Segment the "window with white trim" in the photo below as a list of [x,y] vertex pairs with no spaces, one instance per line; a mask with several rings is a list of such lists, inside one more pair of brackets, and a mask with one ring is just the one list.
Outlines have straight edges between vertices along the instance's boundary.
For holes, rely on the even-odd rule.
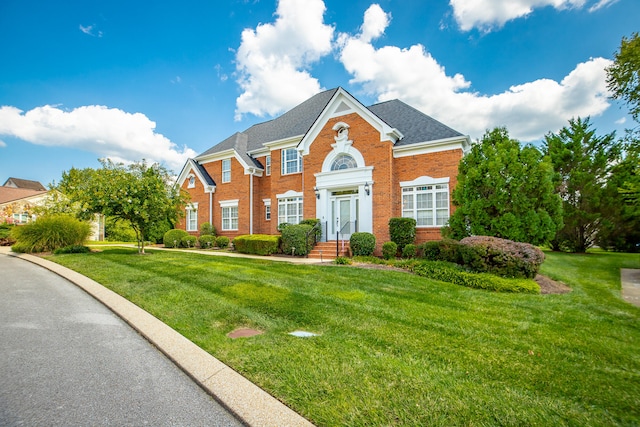
[[186,206],[186,231],[198,231],[198,205],[196,202]]
[[293,148],[282,149],[282,175],[297,173],[301,172],[302,168],[302,159],[297,149]]
[[402,216],[406,217],[415,218],[417,227],[444,226],[448,222],[450,213],[449,210],[449,188],[448,184],[436,184],[411,187],[404,187],[402,190]]
[[278,225],[283,223],[294,224],[298,224],[302,221],[303,217],[303,197],[290,197],[288,198],[284,198],[278,199]]
[[355,159],[351,155],[347,154],[341,154],[334,160],[331,166],[331,170],[333,171],[346,169],[357,168],[357,163]]
[[238,230],[238,209],[237,205],[235,206],[222,206],[222,230],[228,231],[233,230]]
[[190,176],[189,174],[188,184],[188,188],[195,188],[195,176],[191,174]]
[[226,159],[222,160],[222,182],[225,183],[231,182],[231,159]]
[[269,176],[271,175],[271,156],[269,155],[267,155],[265,161],[265,173],[268,177]]

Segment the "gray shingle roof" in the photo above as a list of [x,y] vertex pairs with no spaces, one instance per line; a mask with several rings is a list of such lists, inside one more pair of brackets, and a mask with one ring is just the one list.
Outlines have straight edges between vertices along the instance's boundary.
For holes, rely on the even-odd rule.
[[[317,94],[275,119],[254,125],[242,132],[238,132],[199,155],[196,159],[211,154],[233,149],[250,165],[255,165],[262,168],[260,163],[246,153],[261,149],[264,143],[305,135],[320,115],[339,88],[335,88]],[[404,135],[403,139],[397,142],[395,146],[403,146],[423,142],[432,141],[454,137],[463,136],[460,132],[456,131],[399,100],[393,100],[369,106],[368,109],[390,126],[397,129]]]
[[405,136],[394,145],[399,146],[404,146],[416,143],[439,140],[453,137],[464,136],[459,132],[454,130],[449,127],[399,100],[391,100],[368,107],[368,109],[392,127],[397,129]]

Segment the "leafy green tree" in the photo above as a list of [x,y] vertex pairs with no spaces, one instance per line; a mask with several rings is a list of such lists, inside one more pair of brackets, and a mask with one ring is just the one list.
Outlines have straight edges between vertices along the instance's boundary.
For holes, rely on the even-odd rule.
[[588,119],[577,118],[569,120],[569,127],[565,126],[556,134],[550,133],[545,136],[545,152],[550,157],[556,172],[555,180],[556,190],[563,200],[563,216],[564,226],[552,242],[552,249],[557,250],[567,250],[575,252],[584,252],[593,245],[598,234],[608,221],[612,220],[611,207],[619,201],[619,192],[608,184],[615,166],[621,162],[622,144],[615,140],[615,132],[602,136],[597,136]]
[[175,223],[181,213],[180,207],[186,203],[186,194],[172,184],[171,176],[165,168],[157,164],[147,165],[144,161],[126,166],[109,160],[101,160],[102,169],[87,168],[80,170],[74,168],[63,174],[58,190],[64,194],[70,202],[78,206],[78,217],[88,218],[97,212],[129,223],[135,232],[138,243],[139,253],[144,253],[144,244],[147,234],[164,228],[165,222]]
[[635,120],[639,122],[640,114],[640,36],[637,32],[632,34],[631,38],[623,37],[620,46],[619,51],[615,53],[613,64],[607,68],[607,82],[608,88],[612,93],[613,99],[621,99],[627,102],[630,109],[630,113]]
[[553,169],[550,161],[535,147],[528,145],[521,147],[520,142],[510,138],[506,128],[497,128],[486,132],[482,139],[472,146],[471,150],[461,161],[459,165],[458,184],[453,193],[453,202],[457,207],[449,222],[449,227],[442,231],[446,236],[459,239],[472,235],[480,235],[493,236],[536,245],[544,244],[554,238],[556,232],[561,226],[561,199],[554,193],[553,178]]
[[605,213],[602,226],[598,234],[596,242],[602,248],[628,252],[640,252],[640,139],[629,139],[634,133],[628,132],[625,142],[623,160],[613,165],[607,183],[608,189],[615,201],[605,208]]

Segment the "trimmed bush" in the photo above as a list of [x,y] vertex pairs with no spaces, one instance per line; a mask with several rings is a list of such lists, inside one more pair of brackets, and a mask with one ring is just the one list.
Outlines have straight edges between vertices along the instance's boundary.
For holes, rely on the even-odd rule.
[[371,233],[365,232],[356,232],[351,235],[350,240],[350,247],[354,256],[371,256],[374,252],[376,244],[376,240],[375,236]]
[[82,245],[89,236],[91,232],[91,228],[89,224],[76,219],[67,215],[53,215],[49,216],[43,216],[36,221],[25,225],[14,227],[11,233],[12,237],[15,238],[18,251],[27,253],[51,251],[67,246],[76,245]]
[[305,256],[312,250],[314,242],[310,238],[307,243],[306,235],[312,228],[312,226],[305,224],[300,224],[296,225],[289,225],[283,229],[281,235],[282,239],[281,244],[282,252],[285,254],[301,256]]
[[109,241],[128,242],[137,242],[137,237],[135,231],[131,226],[131,222],[123,220],[119,220],[113,217],[105,217],[105,240]]
[[182,247],[191,248],[195,248],[196,246],[197,240],[196,236],[188,235],[183,237],[182,238],[180,243]]
[[352,262],[350,258],[340,256],[335,258],[334,263],[338,265],[348,265],[352,264]]
[[460,243],[464,246],[461,251],[464,265],[471,270],[478,272],[487,272],[504,277],[525,278],[534,278],[545,258],[544,253],[536,247],[527,243],[514,242],[509,240],[488,236],[474,236],[463,239]]
[[80,245],[70,245],[72,246],[68,246],[54,250],[53,252],[55,255],[64,254],[90,253],[91,251],[89,247]]
[[236,251],[247,254],[264,255],[269,255],[277,252],[280,240],[280,236],[259,234],[252,235],[243,235],[236,237],[233,241]]
[[[317,226],[320,222],[320,220],[316,218],[308,218],[310,219],[305,219],[300,222],[300,224],[303,224],[310,225],[313,227]],[[321,239],[322,235],[322,229],[319,225],[313,234],[310,235],[310,239],[314,234],[315,236],[315,242],[317,242]]]
[[226,236],[217,236],[215,240],[216,243],[215,244],[218,248],[223,249],[227,248],[229,246],[230,242],[230,238]]
[[173,229],[166,232],[163,237],[163,242],[165,247],[170,248],[175,248],[181,245],[182,238],[189,235],[185,230],[177,229]]
[[287,227],[291,225],[293,224],[291,224],[286,222],[282,222],[284,223],[280,223],[277,227],[277,230],[282,233],[283,230]]
[[391,242],[385,242],[382,247],[382,250],[383,258],[388,260],[391,259],[395,258],[398,248],[397,244],[395,242],[389,241]]
[[417,249],[416,245],[412,244],[406,244],[402,251],[402,257],[405,258],[414,258],[416,257]]
[[459,264],[463,263],[461,251],[463,246],[458,241],[451,239],[445,239],[438,241],[432,241],[426,242],[421,245],[422,254],[422,258],[432,261],[445,261]]
[[200,227],[200,234],[201,236],[206,235],[216,236],[216,231],[215,227],[208,222],[204,222]]
[[414,244],[416,235],[416,220],[412,218],[397,217],[399,218],[390,218],[388,225],[389,225],[390,238],[392,242],[396,243],[399,251],[402,251],[407,244]]
[[210,234],[205,234],[200,236],[198,240],[200,247],[204,249],[213,248],[216,244],[216,237]]
[[455,264],[441,261],[425,261],[408,266],[411,271],[420,276],[451,283],[462,286],[499,292],[525,293],[540,294],[540,287],[535,281],[528,279],[509,279],[485,273],[472,273],[464,271],[461,267]]

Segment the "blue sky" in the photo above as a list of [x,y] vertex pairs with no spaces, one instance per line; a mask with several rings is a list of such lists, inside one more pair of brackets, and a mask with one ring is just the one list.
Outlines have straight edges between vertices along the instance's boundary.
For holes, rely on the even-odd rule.
[[476,140],[486,129],[505,125],[513,138],[536,143],[549,131],[557,131],[572,117],[590,117],[599,134],[622,130],[631,124],[625,106],[608,100],[604,71],[623,38],[639,30],[640,2],[636,0],[382,0],[378,2],[325,0],[234,0],[226,1],[136,2],[116,0],[71,0],[60,3],[42,0],[2,0],[0,9],[0,182],[12,177],[39,180],[46,186],[72,167],[100,167],[96,159],[107,156],[117,161],[157,160],[177,173],[186,159],[202,152],[234,133],[280,114],[322,90],[342,86],[366,105],[396,97]]

